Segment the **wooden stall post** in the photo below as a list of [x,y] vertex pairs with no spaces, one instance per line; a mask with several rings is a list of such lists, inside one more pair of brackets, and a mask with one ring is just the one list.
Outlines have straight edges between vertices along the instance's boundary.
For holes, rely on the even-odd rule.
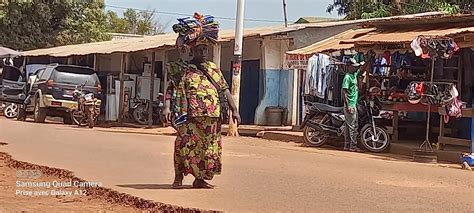
[[149,112],[148,117],[148,127],[151,128],[153,124],[153,109],[154,93],[154,89],[155,71],[155,51],[152,52],[151,65],[151,69],[152,69],[150,77],[150,103],[148,107]]
[[392,139],[392,143],[398,143],[399,137],[399,112],[397,111],[393,111],[392,130],[393,128]]
[[120,126],[123,124],[124,110],[124,105],[125,93],[124,88],[125,90],[124,79],[124,75],[126,67],[125,65],[126,54],[122,54],[121,61],[120,83],[120,88],[119,107],[119,111],[118,122]]

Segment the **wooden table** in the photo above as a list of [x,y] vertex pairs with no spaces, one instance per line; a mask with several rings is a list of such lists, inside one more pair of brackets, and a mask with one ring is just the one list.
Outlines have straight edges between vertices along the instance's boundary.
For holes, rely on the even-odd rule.
[[[471,140],[465,139],[461,139],[453,137],[445,137],[445,124],[443,120],[444,119],[440,119],[440,130],[438,140],[438,145],[439,143],[438,149],[443,149],[444,144],[457,145],[462,146],[471,147]],[[465,108],[463,109],[462,110],[462,117],[469,118],[473,118],[474,116],[474,108]],[[438,113],[442,116],[446,115],[446,110],[443,106],[438,108]],[[452,119],[454,118],[449,118]]]
[[[428,112],[428,105],[420,104],[412,104],[408,102],[394,102],[390,104],[384,103],[382,107],[382,110],[388,111],[392,111],[393,113],[392,128],[392,140],[390,140],[394,143],[397,143],[399,139],[399,129],[398,131],[399,123],[399,117],[398,113],[401,111],[410,112]],[[438,112],[439,105],[432,105],[431,108],[431,112],[435,113],[439,113]]]

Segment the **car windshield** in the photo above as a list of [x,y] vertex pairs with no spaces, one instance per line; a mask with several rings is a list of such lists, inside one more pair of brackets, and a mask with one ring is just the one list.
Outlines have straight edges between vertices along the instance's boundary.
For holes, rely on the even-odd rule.
[[53,75],[53,79],[55,83],[69,84],[76,85],[80,85],[85,83],[85,86],[97,86],[97,85],[99,81],[97,74],[89,72],[89,69],[85,69],[85,72],[76,70],[72,71],[73,70],[56,69]]

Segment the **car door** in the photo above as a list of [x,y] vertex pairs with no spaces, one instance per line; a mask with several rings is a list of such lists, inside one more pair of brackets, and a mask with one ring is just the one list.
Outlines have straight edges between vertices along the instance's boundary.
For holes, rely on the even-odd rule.
[[28,91],[33,94],[37,91],[35,89],[33,92],[33,88],[37,89],[37,85],[36,87],[35,84],[39,79],[41,77],[45,70],[45,68],[41,68],[43,69],[39,69],[33,73],[33,74],[29,76],[28,81],[29,88]]
[[2,77],[0,79],[0,100],[5,102],[18,103],[23,103],[26,97],[25,92],[26,81],[18,68],[11,66],[4,66],[2,73]]

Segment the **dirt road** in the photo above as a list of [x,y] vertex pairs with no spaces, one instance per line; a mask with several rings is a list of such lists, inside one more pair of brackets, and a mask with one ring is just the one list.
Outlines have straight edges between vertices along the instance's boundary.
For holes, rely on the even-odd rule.
[[[0,147],[0,151],[7,152],[19,160],[75,171],[75,175],[89,181],[102,182],[104,186],[147,199],[181,206],[235,212],[291,212],[346,211],[371,212],[378,211],[435,211],[470,212],[474,207],[472,201],[474,194],[474,173],[453,168],[413,163],[408,160],[366,154],[348,153],[339,151],[301,147],[295,144],[272,142],[251,138],[224,138],[223,174],[211,182],[217,186],[215,190],[169,189],[173,178],[172,154],[174,137],[112,133],[61,125],[25,123],[0,119],[0,141],[9,142],[7,146]],[[187,177],[184,182],[189,186],[193,181],[192,177]]]

